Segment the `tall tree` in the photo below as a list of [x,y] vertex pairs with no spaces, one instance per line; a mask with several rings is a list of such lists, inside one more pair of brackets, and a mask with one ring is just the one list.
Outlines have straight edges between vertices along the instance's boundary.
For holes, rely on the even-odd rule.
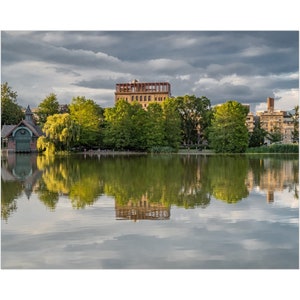
[[247,149],[248,145],[248,131],[246,125],[246,117],[249,110],[240,103],[236,101],[230,100],[223,104],[215,107],[211,126],[209,132],[209,138],[211,147],[217,152],[242,153]]
[[294,113],[292,116],[293,120],[293,125],[294,127],[292,133],[292,141],[295,142],[299,142],[299,105],[296,105],[294,109],[295,112]]
[[135,102],[131,104],[121,99],[116,104],[113,108],[106,108],[104,114],[106,123],[105,136],[104,141],[107,146],[118,149],[145,150],[146,146],[145,126],[144,125],[146,117],[146,112],[139,103]]
[[267,133],[261,126],[259,119],[257,118],[255,121],[255,125],[253,130],[254,131],[250,133],[249,140],[249,147],[258,147],[264,144],[264,138],[266,137]]
[[153,102],[148,105],[146,115],[146,119],[144,123],[145,128],[146,140],[146,145],[147,149],[151,149],[152,147],[159,146],[165,146],[165,142],[164,123],[163,111],[162,107],[159,103]]
[[46,123],[47,119],[47,117],[59,113],[59,102],[58,102],[56,94],[52,93],[47,96],[46,97],[38,106],[37,114],[38,118],[38,123],[41,127]]
[[80,126],[80,135],[79,144],[87,146],[99,146],[100,142],[101,132],[100,134],[101,125],[103,121],[103,110],[94,100],[88,99],[84,97],[75,97],[69,106],[70,114],[71,118]]
[[176,103],[176,99],[172,98],[167,98],[163,103],[164,124],[164,128],[165,138],[167,145],[175,149],[176,150],[178,149],[182,138],[181,133],[181,121],[179,111],[177,110]]
[[1,125],[5,124],[7,125],[14,124],[18,124],[24,117],[24,112],[23,112],[21,107],[17,103],[17,92],[13,91],[11,87],[10,86],[9,87],[7,82],[1,84]]
[[211,107],[210,100],[203,96],[199,98],[193,95],[184,95],[176,98],[177,108],[180,114],[181,118],[182,128],[184,143],[188,145],[195,144],[200,144],[207,136],[207,129],[210,124],[211,116]]

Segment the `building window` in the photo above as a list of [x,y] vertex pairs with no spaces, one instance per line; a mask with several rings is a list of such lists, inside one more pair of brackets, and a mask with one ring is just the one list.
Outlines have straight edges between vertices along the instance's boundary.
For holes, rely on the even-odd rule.
[[146,95],[145,97],[144,95],[144,101],[148,100],[147,99]]
[[134,96],[133,97],[132,95],[131,100],[134,101]]
[[148,96],[148,101],[152,100],[151,99],[151,96],[149,94]]
[[138,96],[136,96],[136,101],[138,101]]
[[140,101],[142,101],[142,94],[140,97]]

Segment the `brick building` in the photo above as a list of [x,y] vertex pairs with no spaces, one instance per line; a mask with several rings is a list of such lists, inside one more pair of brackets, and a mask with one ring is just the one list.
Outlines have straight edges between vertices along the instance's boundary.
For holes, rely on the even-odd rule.
[[257,111],[256,115],[258,116],[260,120],[261,128],[262,128],[268,132],[271,133],[277,130],[281,132],[282,138],[282,142],[285,143],[291,143],[292,141],[292,133],[294,129],[293,120],[289,114],[285,111],[275,110],[274,103],[274,98],[268,97],[267,100],[267,110],[265,111]]
[[161,102],[165,100],[169,97],[171,97],[171,87],[170,83],[166,82],[140,82],[135,80],[130,83],[120,83],[116,84],[115,99],[115,104],[118,100],[122,99],[130,103],[136,101],[140,103],[144,108],[148,108],[147,107],[150,102]]

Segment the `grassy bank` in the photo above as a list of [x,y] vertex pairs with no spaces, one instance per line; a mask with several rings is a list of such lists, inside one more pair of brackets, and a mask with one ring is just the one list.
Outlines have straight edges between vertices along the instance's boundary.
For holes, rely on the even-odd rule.
[[299,153],[299,144],[273,144],[269,146],[265,146],[249,148],[246,151],[246,153]]

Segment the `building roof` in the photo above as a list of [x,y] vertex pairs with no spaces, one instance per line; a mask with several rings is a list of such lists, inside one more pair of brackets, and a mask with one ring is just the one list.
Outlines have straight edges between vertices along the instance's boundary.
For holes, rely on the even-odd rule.
[[3,125],[3,126],[1,130],[1,136],[2,138],[6,137],[13,131],[16,126],[17,125]]
[[30,129],[34,135],[38,137],[43,135],[43,133],[40,127],[35,124],[33,119],[32,116],[33,114],[29,106],[28,106],[25,112],[25,120],[20,121],[18,124],[14,125],[3,125],[2,129],[1,130],[1,138],[4,138],[9,136],[16,128],[21,126],[22,125]]

